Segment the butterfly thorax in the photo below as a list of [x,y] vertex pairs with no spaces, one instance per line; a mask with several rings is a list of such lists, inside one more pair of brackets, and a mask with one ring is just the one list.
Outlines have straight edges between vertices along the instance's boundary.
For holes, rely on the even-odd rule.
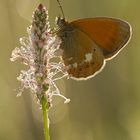
[[68,22],[63,18],[58,17],[56,23],[58,27],[58,29],[57,36],[60,37],[60,38],[63,44],[64,41],[66,41],[66,38],[70,37],[73,31],[73,27],[68,23],[70,22]]

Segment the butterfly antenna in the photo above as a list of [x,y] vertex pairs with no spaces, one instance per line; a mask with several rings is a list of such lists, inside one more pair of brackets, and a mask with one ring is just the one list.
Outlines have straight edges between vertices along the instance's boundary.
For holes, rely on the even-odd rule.
[[59,0],[57,0],[59,7],[62,13],[63,19],[65,19],[65,17],[63,9],[61,4]]

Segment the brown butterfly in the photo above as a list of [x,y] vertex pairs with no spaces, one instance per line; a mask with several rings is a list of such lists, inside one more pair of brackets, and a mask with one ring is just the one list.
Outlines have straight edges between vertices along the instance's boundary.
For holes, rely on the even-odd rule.
[[[131,37],[131,27],[129,23],[125,21],[118,19],[105,17],[101,17],[82,19],[77,20],[70,22],[68,22],[63,18],[58,17],[57,22],[58,28],[59,26],[59,31],[57,32],[57,36],[61,38],[62,43],[61,43],[60,47],[63,51],[62,57],[67,71],[71,77],[71,78],[79,80],[85,80],[92,77],[98,73],[102,70],[104,66],[106,61],[111,59],[115,57],[126,45],[129,41]],[[59,5],[62,11],[63,14],[63,11],[61,5]]]

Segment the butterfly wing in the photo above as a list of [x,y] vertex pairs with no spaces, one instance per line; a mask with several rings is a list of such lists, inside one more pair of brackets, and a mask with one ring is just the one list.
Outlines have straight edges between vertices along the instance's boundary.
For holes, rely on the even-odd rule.
[[105,59],[110,59],[117,55],[119,51],[126,45],[129,40],[131,36],[131,26],[126,22],[118,19],[108,18],[99,18],[101,17],[97,18],[82,19],[71,22],[70,25],[74,27],[79,29],[82,32],[86,34],[100,47],[104,55]]
[[103,68],[105,61],[104,63],[104,58],[102,50],[98,47],[96,43],[86,34],[82,31],[68,24],[65,28],[65,29],[60,31],[58,35],[62,40],[60,47],[63,51],[63,53],[62,57],[64,61],[67,71],[72,78],[80,80],[86,79],[93,76]]

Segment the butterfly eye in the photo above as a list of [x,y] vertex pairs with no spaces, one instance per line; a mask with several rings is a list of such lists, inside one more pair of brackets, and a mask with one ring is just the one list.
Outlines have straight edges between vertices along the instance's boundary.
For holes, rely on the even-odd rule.
[[64,18],[61,18],[60,16],[56,18],[56,23],[60,28],[64,26],[65,24],[66,26],[66,22]]

